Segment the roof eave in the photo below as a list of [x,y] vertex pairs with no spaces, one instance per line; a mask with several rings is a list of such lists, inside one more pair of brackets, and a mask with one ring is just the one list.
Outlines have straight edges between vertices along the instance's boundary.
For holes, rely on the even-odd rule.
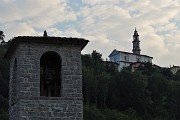
[[81,50],[83,50],[85,46],[86,46],[89,41],[90,40],[86,40],[82,38],[74,38],[58,37],[41,37],[25,36],[17,36],[19,37],[15,37],[13,38],[11,43],[7,51],[4,56],[4,59],[10,59],[12,54],[13,54],[12,52],[14,51],[19,43],[39,43],[52,44],[61,45],[65,44],[66,45],[70,44],[77,45],[81,47]]

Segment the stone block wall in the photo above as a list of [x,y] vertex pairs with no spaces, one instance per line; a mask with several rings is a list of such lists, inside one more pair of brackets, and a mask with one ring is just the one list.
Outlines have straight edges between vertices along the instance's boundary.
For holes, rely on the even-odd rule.
[[[82,90],[82,77],[81,54],[81,47],[71,45],[67,46],[59,45],[55,45],[31,43],[27,44],[28,43],[21,43],[17,48],[14,53],[14,55],[11,59],[10,72],[10,90],[9,94],[10,94],[9,106],[10,120],[83,120],[83,111]],[[52,51],[57,53],[61,56],[62,60],[61,77],[61,97],[50,97],[40,96],[40,59],[43,54],[48,51]],[[13,80],[13,64],[15,57],[17,60],[17,78]]]
[[42,99],[44,100],[21,100],[20,103],[20,119],[23,120],[82,120],[82,112],[83,108],[82,103],[83,105],[82,100],[71,100],[73,99],[67,100],[63,100],[63,97],[62,99],[46,100]]

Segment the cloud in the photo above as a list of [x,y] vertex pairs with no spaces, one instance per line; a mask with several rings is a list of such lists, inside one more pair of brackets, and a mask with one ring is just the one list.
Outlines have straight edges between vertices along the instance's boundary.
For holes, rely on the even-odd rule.
[[104,4],[109,4],[107,5],[112,4],[118,4],[119,2],[119,0],[82,0],[83,2],[84,3],[90,5]]
[[[79,13],[80,16],[83,16],[81,27],[82,30],[88,34],[95,35],[97,33],[105,33],[105,35],[107,31],[115,27],[120,24],[124,24],[122,23],[126,21],[130,18],[128,11],[124,10],[121,8],[117,6],[99,5],[92,7],[88,7],[82,8],[80,12]],[[98,8],[98,12],[97,10]]]
[[13,36],[11,37],[16,36],[21,36],[32,35],[36,35],[39,33],[37,32],[36,32],[34,28],[30,25],[27,23],[24,22],[20,23],[10,23],[5,25],[3,30],[4,30],[5,35],[8,40],[12,38],[8,36]]
[[[180,37],[177,32],[178,28],[173,20],[179,16],[179,12],[180,10],[178,1],[174,1],[166,0],[165,2],[161,0],[157,2],[148,0],[141,1],[137,0],[119,1],[120,2],[113,1],[112,4],[107,4],[109,0],[101,1],[95,1],[97,0],[92,1],[84,0],[85,4],[93,5],[89,6],[82,7],[80,13],[79,11],[79,16],[83,16],[81,28],[83,32],[82,35],[89,36],[92,43],[88,46],[99,46],[98,49],[103,53],[105,58],[107,55],[107,49],[111,51],[115,48],[120,50],[127,51],[131,52],[132,48],[132,35],[135,26],[139,31],[141,43],[142,54],[146,54],[154,57],[154,62],[164,66],[170,62],[170,59],[164,60],[168,55],[172,56],[171,52],[175,52],[179,49],[179,45],[177,45],[174,48],[167,43],[167,34],[169,34],[169,37],[176,39]],[[101,35],[107,37],[97,37]],[[173,40],[176,44],[178,42]]]
[[91,41],[83,51],[83,53],[89,53],[93,51],[91,50],[96,50],[103,54],[103,57],[106,58],[115,48],[119,50],[131,52],[132,50],[132,35],[136,26],[140,36],[141,53],[154,57],[153,62],[159,64],[157,65],[166,66],[172,63],[176,65],[180,65],[178,61],[180,57],[176,55],[180,49],[180,1],[178,0],[131,0],[81,0],[76,1],[77,3],[64,0],[0,0],[0,10],[4,12],[0,12],[0,26],[6,35],[6,39],[19,35],[42,35],[45,28],[50,36],[82,37]]
[[[26,24],[29,28],[37,31],[39,29],[45,29],[49,28],[54,25],[58,23],[66,22],[71,21],[75,21],[76,19],[76,14],[75,12],[70,10],[69,6],[67,5],[66,0],[34,0],[5,0],[7,1],[2,1],[0,5],[0,10],[4,12],[0,12],[0,17],[1,15],[0,22],[0,23],[4,25],[6,33],[7,33],[6,38],[10,39],[9,38],[15,35],[25,35],[21,33],[23,32],[22,31],[28,35],[32,33],[31,30],[26,29],[26,31],[24,31],[24,27],[20,26],[19,28],[19,25]],[[10,31],[14,31],[13,33]],[[16,30],[13,29],[17,28],[16,29]]]
[[[111,50],[115,49],[114,48],[114,45],[109,42],[109,40],[106,35],[102,34],[102,35],[96,37],[94,36],[85,36],[86,39],[90,40],[90,41],[87,46],[86,46],[82,52],[82,54],[92,53],[93,50],[97,50],[99,52],[103,55],[104,61],[107,57],[108,59],[108,57],[111,52]],[[98,39],[100,40],[97,40]]]
[[47,33],[48,32],[50,36],[55,36],[68,37],[82,37],[81,33],[80,33],[74,29],[72,28],[67,29],[63,31],[58,30],[60,29],[54,28],[49,28],[51,29],[47,29]]
[[[56,22],[59,22],[71,20],[75,20],[76,18],[76,16],[74,12],[68,10],[68,7],[65,0],[50,0],[52,1],[44,0],[30,0],[32,1],[26,0],[18,0],[14,1],[8,2],[3,2],[0,6],[2,7],[0,8],[3,12],[0,13],[1,17],[2,17],[4,22],[7,23],[7,22],[24,21],[31,21],[33,22],[41,25],[44,24],[50,25]],[[47,22],[42,22],[45,21]]]

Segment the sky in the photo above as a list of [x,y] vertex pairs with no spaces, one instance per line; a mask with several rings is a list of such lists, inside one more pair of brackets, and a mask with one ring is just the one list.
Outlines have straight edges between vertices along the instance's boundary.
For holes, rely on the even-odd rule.
[[169,67],[173,65],[180,66],[180,0],[0,0],[0,30],[4,31],[6,41],[16,36],[42,36],[45,29],[49,36],[66,37],[75,37],[84,38],[90,41],[81,53],[88,54],[95,50],[102,54],[104,59],[108,58],[108,55],[115,49],[122,51],[132,52],[132,44],[134,29],[136,28],[140,36],[140,42],[141,54],[151,56],[153,57],[153,63],[163,67]]

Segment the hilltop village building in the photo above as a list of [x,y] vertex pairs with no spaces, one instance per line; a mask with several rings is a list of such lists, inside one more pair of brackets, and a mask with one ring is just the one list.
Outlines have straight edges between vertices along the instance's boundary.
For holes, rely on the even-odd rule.
[[175,74],[180,70],[180,66],[174,66],[174,65],[168,69],[173,73],[174,74]]
[[118,70],[121,71],[123,67],[126,67],[132,65],[130,64],[139,63],[143,63],[148,62],[152,63],[152,59],[154,58],[147,55],[144,55],[140,54],[141,49],[140,48],[140,44],[139,35],[136,29],[135,29],[133,37],[133,42],[132,40],[133,46],[132,53],[123,51],[116,50],[116,49],[112,51],[113,52],[109,55],[110,61],[118,63]]

